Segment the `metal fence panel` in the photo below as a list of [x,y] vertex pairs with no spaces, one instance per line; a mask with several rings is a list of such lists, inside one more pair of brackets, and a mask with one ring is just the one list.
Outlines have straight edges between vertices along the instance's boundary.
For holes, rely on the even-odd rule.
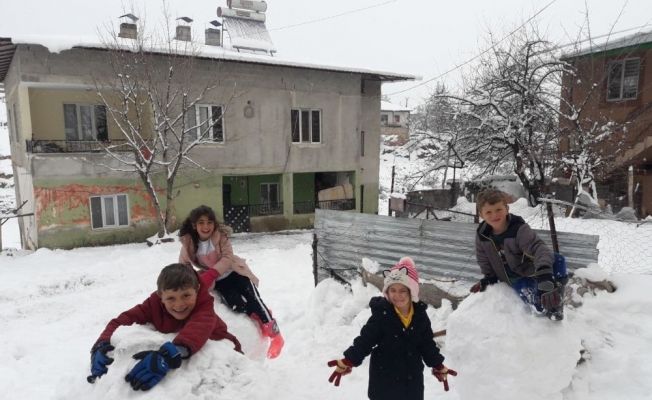
[[[317,280],[320,281],[332,275],[332,271],[343,277],[349,277],[356,274],[364,257],[375,260],[384,268],[389,268],[403,256],[411,256],[417,264],[421,276],[425,279],[447,277],[467,281],[477,280],[481,275],[475,256],[475,236],[477,224],[434,220],[408,219],[359,213],[316,209],[315,214],[315,232],[317,240]],[[598,251],[596,247],[599,236],[562,232],[557,232],[560,251],[566,257],[569,270],[585,266],[598,260]],[[546,230],[536,230],[539,236],[551,247],[550,233]]]

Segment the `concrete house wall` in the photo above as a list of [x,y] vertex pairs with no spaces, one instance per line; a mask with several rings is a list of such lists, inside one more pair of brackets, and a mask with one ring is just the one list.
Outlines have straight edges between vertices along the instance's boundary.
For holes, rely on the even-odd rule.
[[[255,229],[265,230],[311,226],[313,215],[295,215],[292,206],[295,194],[303,200],[314,195],[314,188],[296,188],[293,181],[296,175],[299,184],[304,184],[319,171],[352,175],[357,211],[377,213],[380,125],[380,77],[362,73],[197,58],[191,91],[200,89],[209,83],[219,81],[219,87],[206,95],[201,104],[224,105],[225,143],[203,144],[193,150],[192,158],[209,172],[189,168],[181,171],[177,179],[176,222],[180,222],[192,208],[202,203],[212,206],[222,218],[222,184],[225,176],[280,176],[284,213],[251,226]],[[97,80],[112,73],[108,62],[109,52],[102,49],[78,48],[51,54],[44,46],[19,44],[4,82],[9,111],[17,114],[16,128],[11,141],[18,202],[26,200],[33,205],[35,216],[21,221],[21,233],[24,247],[68,247],[132,241],[141,239],[155,232],[154,211],[137,175],[110,170],[105,165],[120,166],[101,152],[65,153],[48,154],[28,152],[26,141],[64,140],[63,103],[101,104],[95,95]],[[130,224],[128,228],[97,230],[90,229],[89,195],[128,193]],[[292,108],[321,109],[321,143],[292,143],[290,113]],[[121,134],[108,116],[109,139],[119,139]]]

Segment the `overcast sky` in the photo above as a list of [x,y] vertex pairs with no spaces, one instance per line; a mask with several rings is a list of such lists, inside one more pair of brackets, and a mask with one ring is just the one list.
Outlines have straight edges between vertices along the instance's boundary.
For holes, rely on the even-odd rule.
[[[427,0],[268,0],[267,25],[278,52],[277,57],[321,64],[366,68],[417,75],[425,81],[441,74],[470,59],[486,48],[485,40],[490,30],[500,39],[536,14],[539,27],[548,33],[550,39],[559,43],[573,42],[582,28],[586,31],[586,11],[588,7],[591,36],[597,36],[643,26],[642,30],[652,30],[652,2],[648,0],[456,0],[449,1]],[[51,35],[87,36],[96,34],[98,28],[108,24],[118,24],[118,16],[133,9],[147,16],[149,22],[160,14],[161,2],[157,0],[57,0],[0,0],[0,36]],[[201,32],[210,20],[215,19],[217,6],[226,7],[226,0],[168,0],[172,17],[188,16],[194,19],[193,28]],[[429,93],[431,85],[422,85],[417,88],[396,93],[422,83],[418,81],[399,84],[385,84],[383,90],[396,103],[416,105]],[[459,80],[459,70],[440,78],[453,87]],[[632,29],[617,36],[638,32]]]

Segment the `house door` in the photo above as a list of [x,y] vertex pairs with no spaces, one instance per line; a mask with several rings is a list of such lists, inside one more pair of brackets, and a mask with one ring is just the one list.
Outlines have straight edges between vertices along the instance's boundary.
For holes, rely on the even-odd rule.
[[249,216],[249,208],[247,205],[243,206],[233,206],[231,200],[231,184],[223,184],[223,205],[224,203],[223,212],[225,224],[231,227],[235,233],[242,232],[250,232],[251,230]]

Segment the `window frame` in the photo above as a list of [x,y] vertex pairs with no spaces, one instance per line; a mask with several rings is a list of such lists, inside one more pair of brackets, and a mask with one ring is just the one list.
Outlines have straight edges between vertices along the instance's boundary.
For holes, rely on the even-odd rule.
[[[291,142],[294,144],[321,144],[323,136],[323,116],[322,109],[312,108],[291,108],[290,119]],[[318,127],[318,141],[315,141],[315,135],[314,128]],[[317,125],[315,125],[314,117],[315,113],[318,115],[319,120]],[[298,119],[295,123],[294,113],[296,112],[298,116]],[[304,121],[304,115],[308,115],[308,122]],[[295,133],[295,128],[299,130]],[[308,132],[304,132],[307,127]],[[299,138],[295,141],[295,136]]]
[[[202,142],[207,143],[207,142],[219,144],[222,144],[226,142],[226,136],[224,118],[225,107],[221,104],[204,103],[200,104],[195,104],[194,108],[195,112],[196,135],[197,139],[200,139],[202,134],[202,129],[203,123],[201,119],[200,108],[208,108],[210,121],[210,135],[207,135]],[[221,133],[222,137],[221,140],[217,140],[215,136],[215,129],[218,124],[221,128]],[[220,108],[220,113],[219,120],[214,121],[213,118],[214,112],[213,108],[217,108]]]
[[[261,204],[266,205],[279,207],[278,206],[280,203],[280,186],[278,182],[260,182],[260,188]],[[272,185],[276,185],[276,204],[272,203],[271,201],[265,202],[263,198],[263,193],[266,193],[269,200],[270,194],[270,189]],[[263,187],[266,187],[266,190],[263,190]]]
[[[131,217],[130,215],[129,198],[128,194],[122,193],[117,193],[119,194],[97,195],[89,196],[89,208],[91,219],[90,224],[93,231],[99,230],[116,229],[126,228],[130,226]],[[101,225],[96,227],[94,222],[93,203],[93,198],[99,198],[100,203]],[[126,206],[126,223],[122,224],[120,221],[119,197],[124,197]],[[113,201],[112,209],[114,224],[107,224],[107,220],[108,218],[105,200],[110,199]]]
[[[281,187],[279,182],[260,182],[260,199],[261,205],[260,209],[261,215],[274,214],[281,210],[281,195],[280,191]],[[276,187],[276,198],[273,202],[270,197],[272,185]],[[267,201],[262,197],[267,197],[268,201]],[[263,196],[263,193],[266,193],[266,196]],[[266,187],[266,189],[262,188]]]
[[[64,125],[64,135],[66,141],[86,141],[91,140],[100,141],[109,139],[108,128],[108,123],[106,106],[103,104],[79,103],[68,102],[63,103]],[[82,137],[82,120],[81,111],[82,107],[89,107],[91,111],[91,128],[92,138],[89,139]],[[76,139],[72,140],[68,140],[67,130],[68,128],[66,118],[66,106],[75,106],[75,127]],[[106,138],[99,138],[98,123],[96,109],[101,106],[104,110],[104,127],[106,131]]]
[[[622,59],[609,61],[607,65],[607,76],[606,97],[606,101],[611,102],[634,100],[638,98],[640,91],[639,89],[641,72],[641,57],[630,57]],[[625,77],[627,62],[637,61],[636,76],[635,95],[632,97],[624,97],[626,86],[626,75]],[[612,68],[617,65],[619,65],[621,69],[619,78],[619,93],[618,97],[610,97],[612,82]]]

